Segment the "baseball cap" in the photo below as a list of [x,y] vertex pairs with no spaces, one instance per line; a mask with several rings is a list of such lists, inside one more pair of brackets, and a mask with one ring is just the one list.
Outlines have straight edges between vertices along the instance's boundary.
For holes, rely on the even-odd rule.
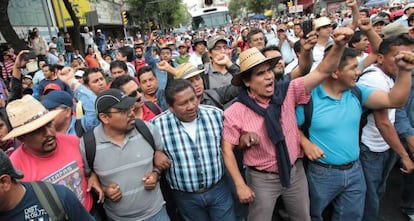
[[384,27],[382,31],[383,36],[385,36],[382,38],[386,39],[394,36],[398,36],[402,34],[406,34],[409,32],[409,28],[403,25],[403,24],[399,22],[395,22],[390,24],[389,24]]
[[136,102],[137,98],[128,96],[120,90],[118,89],[111,88],[102,92],[97,98],[95,104],[95,108],[98,113],[102,113],[106,111],[111,108],[115,108],[119,109],[124,110],[129,108]]
[[59,90],[60,92],[61,88],[58,84],[54,83],[50,83],[46,85],[43,90],[43,94],[46,94],[47,91],[52,90]]
[[101,33],[101,29],[97,29],[97,33]]
[[372,25],[376,25],[377,23],[382,22],[385,24],[386,24],[386,21],[384,17],[380,16],[377,15],[377,17],[376,15],[373,19],[372,17]]
[[14,168],[10,160],[6,154],[2,151],[0,151],[0,175],[8,175],[13,178],[18,179],[22,179],[24,176],[21,172]]
[[82,70],[77,70],[74,75],[76,77],[83,77],[83,76],[85,72]]
[[207,44],[207,48],[209,51],[213,49],[218,41],[225,41],[227,44],[227,39],[222,36],[218,35],[210,39],[209,40]]
[[41,99],[41,102],[44,107],[48,109],[53,109],[61,105],[64,105],[71,108],[73,107],[73,101],[72,97],[68,92],[56,90],[54,90],[50,92]]
[[405,11],[411,8],[414,8],[414,3],[410,3],[406,5],[405,6],[403,11],[404,11],[405,14]]
[[29,74],[27,74],[22,77],[25,78],[33,79],[33,77]]

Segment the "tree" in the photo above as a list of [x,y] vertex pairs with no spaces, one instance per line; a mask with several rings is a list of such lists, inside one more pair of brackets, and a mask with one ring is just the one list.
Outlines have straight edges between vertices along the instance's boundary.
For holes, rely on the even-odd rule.
[[12,44],[12,46],[17,52],[24,49],[28,49],[27,43],[23,40],[19,38],[19,37],[13,28],[10,22],[8,14],[8,8],[9,0],[0,0],[0,14],[4,15],[0,17],[0,31],[5,39],[8,43]]
[[[70,0],[63,0],[65,7],[69,14],[74,25],[73,28],[73,33],[71,33],[72,45],[73,47],[79,49],[83,47],[81,47],[80,34],[80,22],[73,9],[72,6],[71,2],[68,1]],[[79,51],[84,51],[82,50],[81,50]]]
[[271,9],[272,4],[272,0],[248,0],[246,1],[247,5],[247,9],[252,12],[257,14],[262,13],[263,13],[265,9]]
[[242,9],[246,7],[246,1],[244,0],[231,0],[228,7],[230,15],[233,18],[240,17],[242,12]]

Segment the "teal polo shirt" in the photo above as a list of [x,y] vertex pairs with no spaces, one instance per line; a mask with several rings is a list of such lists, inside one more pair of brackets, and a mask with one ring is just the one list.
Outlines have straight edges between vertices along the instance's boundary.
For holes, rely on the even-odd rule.
[[[349,89],[343,92],[340,99],[329,96],[321,85],[312,90],[313,110],[311,125],[309,129],[309,138],[311,142],[320,147],[324,152],[326,157],[319,159],[319,162],[332,165],[339,165],[346,164],[359,158],[359,129],[360,119],[363,109],[359,100]],[[373,91],[371,88],[358,84],[356,85],[361,89],[362,103],[365,103],[367,99]],[[296,108],[296,114],[298,125],[304,124],[304,110],[302,105]]]

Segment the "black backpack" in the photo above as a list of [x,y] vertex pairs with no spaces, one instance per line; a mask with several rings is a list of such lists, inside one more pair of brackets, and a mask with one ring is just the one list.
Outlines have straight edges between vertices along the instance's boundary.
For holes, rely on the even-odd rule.
[[29,183],[32,187],[36,196],[38,199],[41,205],[45,210],[48,214],[51,220],[56,221],[65,221],[69,220],[69,218],[59,198],[55,189],[51,183],[39,181],[37,182],[31,182]]

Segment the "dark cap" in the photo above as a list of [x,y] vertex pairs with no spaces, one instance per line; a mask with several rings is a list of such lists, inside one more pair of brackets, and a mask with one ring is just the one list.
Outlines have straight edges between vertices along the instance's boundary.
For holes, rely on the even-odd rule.
[[62,105],[64,105],[71,108],[73,107],[73,101],[72,97],[68,92],[64,91],[56,90],[54,90],[50,92],[41,99],[41,102],[44,107],[48,109],[53,109]]
[[207,49],[210,51],[214,48],[217,43],[217,42],[222,41],[226,42],[227,45],[227,39],[225,37],[218,35],[210,39],[209,40],[207,45]]
[[204,39],[200,38],[194,38],[192,42],[193,46],[196,46],[196,44],[201,43],[203,43],[206,47],[207,45],[207,43]]
[[25,176],[22,173],[14,168],[10,160],[6,154],[2,151],[0,151],[0,176],[5,174],[8,175],[13,178],[17,179],[21,179]]
[[97,98],[95,104],[95,108],[97,112],[98,113],[102,113],[110,109],[111,108],[115,108],[123,110],[130,108],[136,101],[137,98],[127,96],[127,95],[120,90],[118,89],[111,88],[111,89],[103,91]]

